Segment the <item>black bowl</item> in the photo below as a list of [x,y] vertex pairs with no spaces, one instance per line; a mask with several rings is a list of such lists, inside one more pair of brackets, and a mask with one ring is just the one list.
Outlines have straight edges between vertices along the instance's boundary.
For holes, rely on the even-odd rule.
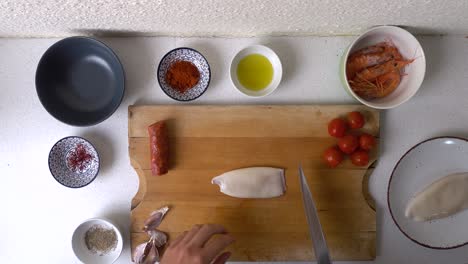
[[124,96],[125,84],[124,70],[116,54],[107,46],[101,42],[91,38],[83,37],[71,37],[59,41],[50,47],[40,59],[36,73],[36,87],[39,98],[42,104],[49,113],[57,119],[65,123],[76,126],[89,126],[102,122],[113,114],[120,104]]

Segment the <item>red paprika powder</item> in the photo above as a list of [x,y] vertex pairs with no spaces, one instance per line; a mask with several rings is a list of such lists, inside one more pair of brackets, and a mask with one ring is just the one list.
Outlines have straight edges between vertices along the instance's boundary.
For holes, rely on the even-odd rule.
[[197,68],[193,63],[186,61],[176,61],[170,66],[166,73],[165,80],[166,78],[166,83],[174,89],[180,92],[180,93],[184,93],[188,90],[194,87],[198,82],[200,78],[200,74]]

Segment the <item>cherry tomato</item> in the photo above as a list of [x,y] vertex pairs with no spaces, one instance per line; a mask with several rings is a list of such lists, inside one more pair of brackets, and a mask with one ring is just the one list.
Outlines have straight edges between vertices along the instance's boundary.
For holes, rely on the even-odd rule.
[[350,156],[351,160],[352,163],[357,166],[366,166],[369,162],[369,153],[363,150],[359,150],[355,152]]
[[359,129],[363,127],[365,123],[365,121],[364,117],[360,112],[354,111],[349,113],[348,113],[347,117],[348,123],[351,129]]
[[359,142],[356,136],[351,135],[347,135],[342,138],[339,139],[338,144],[339,147],[341,151],[347,154],[351,154],[352,153],[358,148],[359,144]]
[[333,168],[337,166],[341,163],[343,159],[343,155],[341,151],[335,146],[327,149],[323,154],[323,158],[325,162],[329,167]]
[[328,125],[328,132],[330,136],[340,138],[344,136],[346,132],[347,128],[347,124],[346,123],[343,119],[338,118],[334,118],[336,119],[331,120]]
[[374,148],[376,144],[376,142],[375,138],[371,135],[364,133],[359,138],[359,144],[361,149],[368,151]]

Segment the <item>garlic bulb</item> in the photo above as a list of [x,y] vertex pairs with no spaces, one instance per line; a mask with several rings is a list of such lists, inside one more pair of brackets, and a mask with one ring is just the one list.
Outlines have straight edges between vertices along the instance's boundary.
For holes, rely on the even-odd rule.
[[167,235],[164,233],[156,229],[159,226],[163,219],[165,214],[168,212],[169,208],[167,205],[151,213],[148,219],[144,222],[144,226],[143,230],[146,231],[150,238],[148,242],[140,244],[135,248],[133,256],[133,261],[138,264],[156,264],[159,260],[159,253],[157,248],[162,246],[166,244],[167,240]]

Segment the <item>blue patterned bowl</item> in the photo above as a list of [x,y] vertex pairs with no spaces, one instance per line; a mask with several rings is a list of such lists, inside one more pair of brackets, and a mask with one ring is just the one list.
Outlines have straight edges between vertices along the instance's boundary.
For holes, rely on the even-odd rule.
[[[194,49],[182,47],[172,50],[165,55],[160,62],[158,69],[158,81],[163,92],[173,99],[179,101],[189,101],[194,100],[201,96],[207,89],[210,83],[211,73],[210,67],[205,57],[200,53]],[[167,83],[165,77],[168,69],[175,61],[187,61],[193,63],[197,68],[200,74],[200,78],[198,82],[195,86],[184,93],[182,93],[174,89]]]
[[93,145],[88,141],[80,137],[73,136],[69,137],[66,137],[58,141],[52,148],[49,154],[48,162],[50,171],[53,177],[61,184],[67,187],[74,188],[81,188],[91,183],[96,177],[99,171],[100,163],[99,155]]

